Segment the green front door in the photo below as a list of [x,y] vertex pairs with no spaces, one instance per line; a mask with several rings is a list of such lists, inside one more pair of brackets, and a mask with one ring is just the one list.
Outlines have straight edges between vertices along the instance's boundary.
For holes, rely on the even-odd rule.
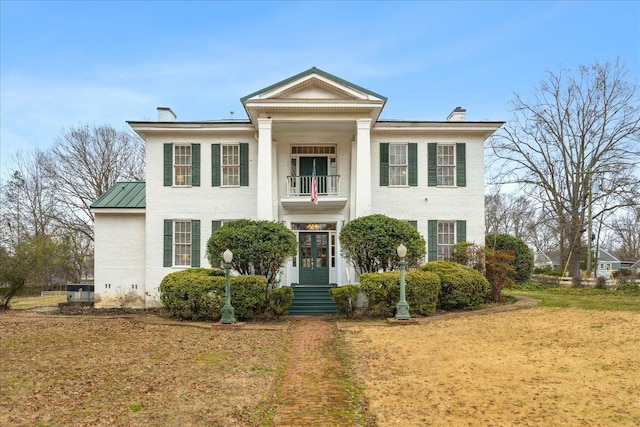
[[[327,163],[327,157],[300,157],[300,176],[311,176],[312,174],[314,160],[316,165],[316,177],[322,177],[317,179],[318,187],[318,194],[324,194],[327,192],[326,187]],[[311,188],[310,185],[311,181],[302,181],[302,193],[307,194],[311,192]]]
[[328,246],[328,233],[311,232],[300,232],[299,237],[300,263],[299,276],[299,281],[300,285],[329,285]]

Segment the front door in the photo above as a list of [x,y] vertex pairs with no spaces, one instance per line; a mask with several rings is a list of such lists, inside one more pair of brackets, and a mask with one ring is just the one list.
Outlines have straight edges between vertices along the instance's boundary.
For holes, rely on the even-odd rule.
[[299,237],[300,263],[299,276],[299,281],[301,285],[329,285],[328,249],[328,233],[314,232],[315,233],[305,232],[300,232]]
[[[326,187],[327,163],[327,157],[300,157],[300,175],[312,177],[313,165],[315,161],[318,190],[318,194],[324,194],[327,192]],[[311,190],[311,180],[303,181],[302,186],[302,194],[310,194]]]

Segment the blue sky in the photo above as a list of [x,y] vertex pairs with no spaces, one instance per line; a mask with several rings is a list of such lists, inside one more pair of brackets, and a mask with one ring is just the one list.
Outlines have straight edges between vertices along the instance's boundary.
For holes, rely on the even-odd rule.
[[314,66],[389,98],[382,119],[443,120],[456,105],[467,108],[467,120],[508,120],[512,92],[529,95],[548,70],[624,59],[634,81],[640,77],[640,1],[438,2],[263,2],[41,1],[0,0],[0,177],[8,177],[10,159],[18,150],[46,149],[71,126],[108,124],[126,130],[126,120],[156,120],[156,106],[170,106],[181,121],[204,120],[245,116],[239,98]]

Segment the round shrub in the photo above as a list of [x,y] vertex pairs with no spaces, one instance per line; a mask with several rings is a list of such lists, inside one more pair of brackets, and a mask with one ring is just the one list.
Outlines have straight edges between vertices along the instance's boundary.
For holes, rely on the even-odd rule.
[[268,307],[268,311],[277,319],[282,315],[287,314],[290,307],[292,303],[294,297],[294,293],[293,289],[289,286],[285,286],[272,290],[269,295]]
[[[171,273],[164,277],[160,285],[162,306],[173,316],[185,320],[219,320],[221,313],[221,309],[224,304],[225,286],[224,272],[216,269],[192,268]],[[257,314],[263,314],[265,307],[264,290],[266,286],[266,278],[259,276],[231,276],[231,302],[234,308],[236,318],[243,320],[251,319]]]
[[345,314],[348,318],[353,318],[357,305],[357,301],[360,290],[360,285],[346,285],[334,288],[330,288],[329,292],[336,303],[340,311]]
[[496,235],[487,235],[485,241],[486,247],[497,251],[512,252],[515,258],[510,262],[516,272],[515,283],[525,283],[530,279],[534,266],[534,260],[532,252],[524,241],[518,238],[505,234],[500,234]]
[[[360,276],[361,289],[368,299],[368,310],[370,315],[375,316],[389,317],[395,314],[396,307],[400,297],[400,272],[386,272],[384,273],[368,273]],[[421,315],[425,316],[436,311],[440,288],[440,278],[435,274],[417,270],[412,270],[405,273],[406,299],[410,307],[410,313],[414,315]]]
[[420,268],[424,271],[431,272],[438,275],[441,283],[440,292],[438,299],[438,307],[445,310],[468,310],[477,309],[484,301],[490,286],[488,281],[477,271],[469,267],[454,262],[442,261],[428,262]]

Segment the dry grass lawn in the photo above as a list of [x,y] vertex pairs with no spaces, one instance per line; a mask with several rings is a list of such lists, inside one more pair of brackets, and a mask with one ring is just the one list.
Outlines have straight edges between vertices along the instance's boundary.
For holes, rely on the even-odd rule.
[[422,324],[388,327],[343,323],[346,344],[354,358],[353,365],[372,414],[379,426],[640,426],[640,313],[571,309],[535,308],[504,313],[432,321]]
[[262,329],[211,328],[211,324],[185,326],[154,316],[115,317],[83,316],[52,316],[22,311],[0,312],[0,426],[231,426],[258,425],[270,416],[273,392],[287,357],[290,339],[287,328],[271,324]]

